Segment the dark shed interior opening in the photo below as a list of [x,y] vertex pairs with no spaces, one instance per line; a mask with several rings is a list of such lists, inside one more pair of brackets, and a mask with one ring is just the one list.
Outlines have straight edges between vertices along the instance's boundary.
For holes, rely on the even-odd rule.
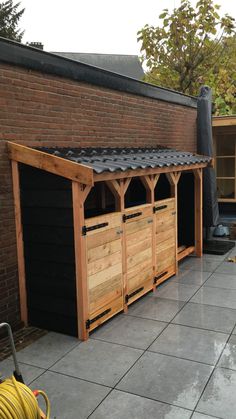
[[171,187],[169,182],[165,174],[163,173],[161,174],[160,175],[157,184],[155,188],[154,197],[155,201],[157,201],[169,198],[171,197]]
[[193,173],[182,173],[179,180],[178,185],[178,247],[185,245],[187,247],[194,246],[194,236],[195,238],[194,226],[194,177]]
[[142,205],[146,203],[146,190],[143,184],[139,178],[140,177],[136,177],[132,179],[125,195],[125,208],[128,208],[139,205]]
[[77,336],[77,322],[75,272],[72,196],[71,182],[64,178],[26,165],[20,164],[20,177],[23,235],[24,243],[26,278],[29,324],[42,328]]
[[105,182],[96,182],[91,190],[84,204],[85,218],[89,218],[116,211],[115,210],[115,198],[114,196],[108,187]]

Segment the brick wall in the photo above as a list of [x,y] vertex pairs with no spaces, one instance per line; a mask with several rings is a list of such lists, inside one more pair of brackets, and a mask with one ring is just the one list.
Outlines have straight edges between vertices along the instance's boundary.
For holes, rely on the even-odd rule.
[[39,73],[21,68],[0,64],[0,321],[9,321],[12,325],[19,324],[19,313],[17,279],[17,269],[13,203],[10,166],[6,151],[6,141],[12,141],[31,146],[72,146],[77,147],[100,146],[153,146],[160,144],[190,151],[196,151],[196,109],[143,97],[111,90]]

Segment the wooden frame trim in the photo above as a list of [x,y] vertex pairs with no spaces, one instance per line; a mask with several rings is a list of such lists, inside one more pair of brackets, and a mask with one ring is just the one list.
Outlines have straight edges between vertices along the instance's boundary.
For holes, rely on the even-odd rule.
[[23,321],[25,326],[29,325],[28,324],[27,295],[26,288],[25,268],[24,251],[23,232],[22,225],[21,210],[20,187],[19,169],[18,164],[15,160],[11,162],[12,168],[13,195],[14,201],[15,220],[16,234],[17,255],[18,265],[19,291],[21,320]]
[[115,180],[120,179],[124,179],[128,178],[145,176],[150,175],[155,175],[163,173],[169,173],[187,171],[191,171],[196,169],[200,169],[211,165],[210,161],[209,163],[202,163],[191,165],[181,166],[172,166],[159,168],[159,167],[155,168],[139,169],[133,170],[129,170],[122,172],[121,171],[110,173],[112,172],[104,172],[100,174],[98,174],[94,173],[94,182],[103,181]]
[[213,117],[212,120],[212,126],[215,127],[233,126],[236,126],[236,116],[228,116],[222,117],[223,116],[219,117]]
[[8,142],[7,145],[8,146],[9,158],[18,162],[26,164],[66,178],[75,181],[79,182],[83,184],[93,186],[94,182],[93,175],[93,169],[85,165],[76,163],[69,160],[40,151],[32,148],[11,142]]
[[72,184],[73,217],[74,221],[74,238],[75,256],[76,278],[76,295],[77,313],[77,317],[78,337],[82,340],[88,340],[88,331],[86,328],[86,322],[89,318],[89,307],[87,273],[87,264],[86,241],[86,236],[82,236],[82,228],[85,224],[84,217],[84,202],[91,188],[92,187],[85,187],[81,184],[77,182],[73,181]]

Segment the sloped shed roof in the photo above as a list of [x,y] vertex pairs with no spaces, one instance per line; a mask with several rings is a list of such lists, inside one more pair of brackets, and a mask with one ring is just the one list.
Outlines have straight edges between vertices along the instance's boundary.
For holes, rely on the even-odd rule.
[[131,170],[153,168],[161,168],[173,166],[188,166],[201,163],[208,163],[211,159],[210,157],[197,155],[189,152],[180,151],[173,149],[161,147],[155,148],[38,148],[38,150],[81,164],[85,165],[93,169],[95,173],[100,174],[104,172],[112,172]]

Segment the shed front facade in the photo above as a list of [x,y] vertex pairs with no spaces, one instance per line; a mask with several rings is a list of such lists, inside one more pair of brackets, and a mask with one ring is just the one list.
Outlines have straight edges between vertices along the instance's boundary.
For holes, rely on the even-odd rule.
[[82,149],[54,148],[31,148],[8,142],[9,154],[12,164],[13,184],[16,220],[21,316],[24,323],[75,335],[82,339],[87,339],[89,332],[118,312],[127,311],[130,304],[178,272],[178,262],[191,253],[202,256],[202,171],[210,162],[211,158],[161,147],[151,148],[86,148]]

